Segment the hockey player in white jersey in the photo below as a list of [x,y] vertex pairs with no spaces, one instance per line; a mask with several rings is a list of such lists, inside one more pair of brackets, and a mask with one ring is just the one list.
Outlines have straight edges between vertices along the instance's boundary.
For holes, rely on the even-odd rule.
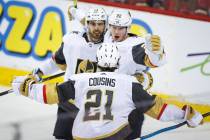
[[[40,75],[40,73],[46,75],[52,74],[53,73],[60,69],[65,70],[65,81],[69,79],[72,74],[88,72],[96,72],[96,51],[99,45],[103,42],[103,38],[106,27],[107,16],[103,8],[90,8],[86,15],[86,25],[87,31],[83,33],[74,32],[68,33],[63,37],[63,41],[61,46],[59,49],[47,63],[34,71],[35,75]],[[70,120],[70,117],[68,117],[68,108],[65,107],[65,104],[60,103],[58,106],[58,113],[56,125],[54,131],[54,136],[59,139],[72,139],[72,138],[69,132],[71,132],[70,124],[73,123],[73,120]],[[62,117],[62,114],[66,114],[66,117]],[[40,76],[36,76],[38,80]]]
[[[109,26],[108,30],[105,35],[104,40],[104,42],[115,42],[119,48],[119,49],[121,56],[119,72],[130,74],[134,74],[140,79],[144,78],[143,83],[144,89],[148,89],[151,88],[152,84],[152,78],[151,74],[147,71],[149,67],[150,68],[153,68],[161,66],[165,64],[165,53],[159,36],[157,35],[148,35],[144,38],[131,33],[129,33],[130,27],[132,22],[132,18],[130,12],[127,10],[120,10],[116,9],[112,11],[113,12],[109,15],[108,22]],[[146,53],[141,53],[144,52]],[[143,80],[138,80],[141,81]]]
[[[125,10],[119,10],[117,9],[112,11],[111,15],[109,15],[108,20],[108,30],[105,35],[104,40],[104,42],[116,42],[119,47],[120,52],[122,57],[120,61],[120,68],[117,70],[121,73],[131,74],[135,74],[138,79],[142,84],[145,90],[151,88],[153,82],[151,74],[147,71],[149,68],[153,68],[161,66],[166,63],[165,62],[165,53],[159,36],[157,35],[148,35],[144,38],[138,36],[131,33],[129,33],[129,31],[132,21],[131,15],[129,11]],[[74,14],[77,13],[82,12],[81,9],[77,9],[73,7],[72,7],[70,11],[70,14],[74,10],[73,15],[77,19],[82,19],[81,16],[77,17],[78,14]]]
[[[121,51],[125,53],[125,49],[133,57],[133,61],[138,64],[142,64],[141,60],[144,64],[144,65],[149,67],[151,68],[161,66],[165,63],[165,54],[161,40],[159,36],[157,35],[151,35],[149,34],[144,38],[131,33],[129,33],[130,27],[132,22],[132,18],[130,12],[127,10],[120,10],[116,9],[118,10],[113,10],[111,14],[108,19],[109,28],[105,35],[104,40],[104,42],[116,42],[119,47],[120,51],[121,53]],[[138,55],[142,50],[141,48],[145,48],[146,57],[143,58],[143,60],[140,59]],[[136,68],[137,69],[141,70],[142,69]],[[143,70],[146,68],[142,68]]]
[[[136,132],[135,127],[137,123],[142,127],[143,117],[143,113],[146,113],[152,117],[164,121],[187,120],[188,125],[192,127],[196,127],[202,122],[203,118],[201,114],[188,106],[183,110],[173,105],[167,104],[162,99],[155,96],[152,96],[145,91],[140,83],[132,76],[112,72],[119,67],[120,54],[115,44],[110,44],[104,43],[98,48],[97,55],[98,66],[101,72],[93,73],[84,73],[70,76],[69,80],[57,86],[58,85],[52,83],[48,84],[37,84],[36,78],[33,75],[17,77],[12,83],[13,89],[15,93],[23,95],[39,102],[48,104],[59,103],[63,103],[67,105],[72,112],[72,116],[76,116],[73,126],[73,136],[75,140],[91,139],[92,140],[128,140],[140,137],[141,131],[141,127],[138,132],[138,134],[132,135],[133,131]],[[76,105],[77,108],[76,113],[73,105],[72,104]]]
[[104,31],[105,33],[106,28],[107,16],[104,9],[102,8],[90,8],[86,16],[86,24],[87,32],[82,33],[74,32],[74,31],[66,34],[63,38],[63,41],[59,49],[53,56],[49,61],[39,68],[38,68],[33,72],[36,73],[41,73],[45,75],[48,75],[53,73],[59,70],[59,68],[66,71],[65,76],[65,80],[67,80],[69,76],[76,73],[89,72],[95,72],[96,70],[96,60],[95,53],[96,55],[96,50],[98,47],[103,41]]
[[[39,68],[35,69],[34,74],[38,75],[42,74],[47,75],[51,74],[59,69],[57,66],[66,71],[65,76],[65,80],[68,80],[71,75],[76,73],[91,72],[95,72],[97,67],[96,66],[96,57],[95,59],[96,50],[103,41],[103,36],[106,28],[105,28],[107,16],[103,8],[92,8],[87,12],[86,19],[86,25],[87,31],[82,34],[77,32],[70,33],[66,34],[63,38],[63,42],[61,46],[57,52],[53,55],[53,59],[49,60],[45,65]],[[130,52],[131,49],[126,47],[125,46],[124,52],[122,51],[119,53],[123,53],[122,59],[120,67],[122,66],[122,68],[119,68],[118,72],[123,73],[130,74],[134,74],[137,70],[142,71],[142,67],[145,67],[145,60],[149,60],[147,54],[145,54],[145,51],[142,47],[140,52],[139,50],[137,56],[139,62],[143,65],[138,65],[133,61],[132,54],[126,52]],[[63,128],[64,124],[70,123],[66,116],[66,121],[62,121],[63,118],[59,118],[59,114],[67,112],[60,107],[63,104],[59,104],[58,115],[58,120],[55,128],[54,135],[58,138],[63,138],[63,135],[67,135],[68,137],[69,131],[67,127],[60,131],[61,125]],[[143,85],[145,89],[149,88],[152,84],[152,78],[148,73],[144,73],[140,75],[138,73],[137,77]],[[153,49],[154,42],[148,43]],[[121,46],[119,46],[123,48],[119,49],[121,50],[124,48]],[[39,79],[39,76],[36,78]]]

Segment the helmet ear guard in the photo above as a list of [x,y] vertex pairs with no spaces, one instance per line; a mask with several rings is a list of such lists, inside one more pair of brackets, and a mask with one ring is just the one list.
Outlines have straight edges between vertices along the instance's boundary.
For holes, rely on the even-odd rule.
[[96,60],[97,58],[98,65],[99,67],[106,68],[116,68],[114,69],[118,68],[119,65],[120,55],[117,47],[116,44],[112,43],[102,43],[100,47],[98,48],[97,53]]

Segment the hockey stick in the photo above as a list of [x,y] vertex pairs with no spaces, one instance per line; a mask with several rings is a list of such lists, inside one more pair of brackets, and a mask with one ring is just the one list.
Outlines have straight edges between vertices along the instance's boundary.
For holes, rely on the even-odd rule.
[[74,7],[77,8],[77,0],[73,0]]
[[199,53],[193,53],[186,55],[188,56],[192,56],[205,55],[210,55],[210,52],[203,52]]
[[[56,74],[42,79],[40,82],[44,82],[50,80],[61,76],[65,74],[65,72],[61,72],[61,73]],[[14,90],[11,89],[7,90],[3,92],[0,93],[0,96],[6,95],[7,94],[13,92],[13,91]]]
[[[184,121],[184,122],[178,124],[168,127],[161,129],[147,135],[141,137],[141,140],[144,140],[152,137],[164,132],[179,128],[180,127],[188,123],[186,122],[188,121]],[[210,112],[208,112],[202,115],[204,118],[208,116],[210,116]]]

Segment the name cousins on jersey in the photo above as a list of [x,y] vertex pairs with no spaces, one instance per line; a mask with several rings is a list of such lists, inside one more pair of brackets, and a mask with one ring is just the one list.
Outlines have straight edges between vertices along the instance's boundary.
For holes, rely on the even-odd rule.
[[93,78],[89,78],[89,86],[96,86],[103,85],[112,87],[116,87],[115,86],[116,79],[109,78],[105,77],[95,77]]

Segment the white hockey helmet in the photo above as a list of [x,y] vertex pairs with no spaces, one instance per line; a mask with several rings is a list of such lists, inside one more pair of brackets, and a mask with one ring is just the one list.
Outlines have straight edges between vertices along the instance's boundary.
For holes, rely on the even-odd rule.
[[120,55],[117,47],[116,44],[112,43],[102,43],[100,47],[98,48],[97,52],[97,56],[98,66],[105,68],[117,68],[119,64]]
[[108,23],[111,25],[125,27],[129,27],[131,25],[132,21],[131,15],[129,11],[127,10],[113,10],[111,14],[108,19]]
[[90,8],[87,13],[85,18],[87,23],[87,21],[98,20],[104,20],[106,23],[107,19],[107,15],[104,9],[102,8],[98,8],[100,7],[96,8]]

